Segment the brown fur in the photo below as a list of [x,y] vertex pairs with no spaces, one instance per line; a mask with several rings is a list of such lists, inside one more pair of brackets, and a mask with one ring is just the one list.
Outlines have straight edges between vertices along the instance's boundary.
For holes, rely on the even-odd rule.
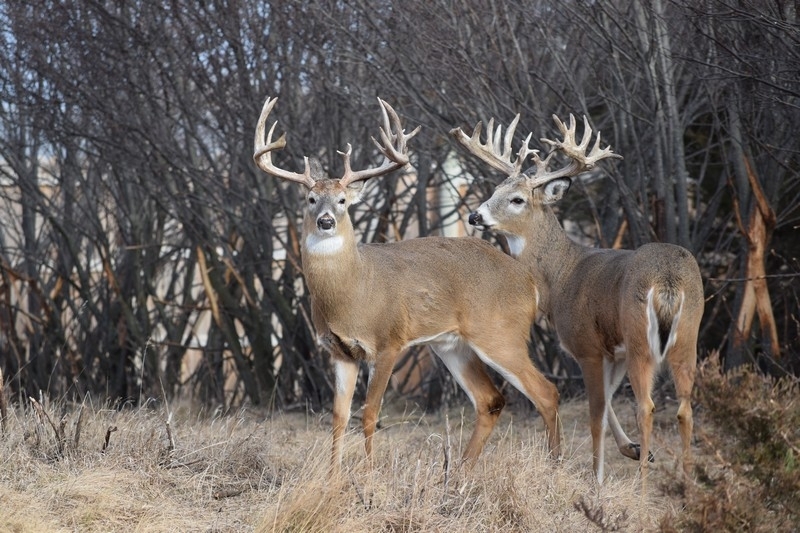
[[[676,343],[665,356],[673,375],[680,405],[678,415],[683,447],[683,463],[687,474],[691,468],[691,447],[692,417],[690,400],[695,371],[697,337],[704,304],[702,281],[697,263],[687,250],[671,244],[647,244],[635,251],[586,248],[572,241],[561,227],[539,188],[531,190],[524,177],[507,179],[479,209],[491,217],[493,230],[513,237],[526,239],[518,259],[531,268],[540,291],[540,307],[556,331],[562,347],[576,358],[582,368],[589,398],[595,474],[601,477],[602,463],[602,419],[606,408],[618,447],[625,456],[639,458],[644,476],[649,458],[653,405],[651,391],[657,360],[649,348],[646,329],[648,290],[654,289],[654,306],[658,319],[662,350],[671,331],[673,319],[682,294],[684,301],[681,317],[677,325]],[[614,391],[605,391],[603,361],[613,362],[618,346],[624,346],[628,376],[639,406],[638,417],[642,440],[640,452],[630,453],[636,447],[623,433],[607,400]],[[510,212],[510,196],[521,196],[525,201],[522,211]]]
[[[373,436],[382,397],[395,364],[405,349],[422,339],[448,334],[458,337],[519,379],[527,396],[533,401],[545,419],[551,452],[559,455],[560,435],[557,419],[558,391],[533,366],[527,354],[531,325],[537,313],[535,302],[529,296],[536,293],[536,286],[528,269],[480,239],[428,237],[388,244],[358,244],[346,208],[356,199],[357,191],[340,185],[337,180],[319,179],[308,193],[315,201],[305,215],[302,255],[303,270],[311,296],[315,326],[321,335],[333,334],[348,350],[344,354],[333,344],[332,354],[347,376],[334,402],[334,463],[340,463],[341,439],[347,425],[358,363],[351,355],[358,354],[374,369],[368,388],[363,420],[367,453],[371,453]],[[486,373],[484,361],[471,349],[462,349],[453,356],[465,358],[460,382],[474,402],[478,420],[464,455],[467,460],[478,456],[505,402]],[[343,238],[341,249],[335,254],[318,254],[309,249],[307,237],[317,231],[315,221],[327,211],[335,214],[337,234]],[[344,204],[337,203],[341,197],[347,198]]]
[[[542,160],[528,145],[530,134],[512,161],[512,139],[519,118],[518,114],[502,137],[502,127],[494,128],[490,120],[485,143],[481,139],[481,122],[475,127],[470,137],[457,127],[450,133],[473,154],[508,176],[488,200],[470,215],[470,223],[506,234],[511,252],[532,269],[541,296],[540,306],[557,332],[562,347],[576,358],[582,368],[589,401],[595,475],[600,483],[603,476],[603,435],[606,418],[622,455],[640,460],[643,482],[647,471],[654,406],[651,395],[654,374],[664,356],[671,368],[679,401],[678,418],[682,441],[684,470],[688,474],[691,468],[692,411],[690,402],[695,373],[697,337],[704,304],[702,281],[697,263],[688,250],[669,244],[647,244],[635,251],[588,248],[571,242],[549,207],[569,190],[569,178],[591,169],[602,159],[620,157],[608,147],[601,149],[599,133],[588,154],[592,133],[585,116],[583,139],[577,142],[575,117],[570,116],[569,126],[553,116],[564,140],[541,140],[555,149]],[[608,401],[627,371],[638,405],[638,420],[642,436],[641,451],[624,433]],[[549,168],[553,156],[559,152],[569,158],[568,164],[555,170]],[[534,164],[527,175],[521,171],[529,156]]]

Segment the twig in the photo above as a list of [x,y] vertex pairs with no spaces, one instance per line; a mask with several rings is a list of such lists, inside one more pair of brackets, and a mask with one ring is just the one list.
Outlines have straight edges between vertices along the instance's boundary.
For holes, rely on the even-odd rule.
[[353,475],[352,471],[349,471],[348,474],[350,478],[352,485],[354,488],[364,510],[370,511],[371,503],[370,501],[369,503],[360,489]]
[[800,455],[800,448],[799,448],[792,444],[792,443],[789,439],[785,431],[782,431],[778,434],[782,437],[784,441],[795,454]]
[[102,448],[101,452],[104,453],[108,447],[111,434],[111,433],[116,432],[118,428],[115,426],[109,426],[106,433],[105,438],[104,444]]
[[216,500],[232,497],[238,496],[245,492],[246,488],[230,488],[226,489],[221,489],[217,490],[212,493],[212,497]]
[[175,450],[176,446],[175,441],[173,437],[171,429],[171,425],[172,413],[170,412],[167,419],[165,423],[168,440],[168,444],[167,453],[171,453]]
[[4,388],[4,379],[1,367],[0,369],[0,425],[2,428],[2,432],[3,436],[6,433],[7,407]]
[[758,276],[743,278],[727,278],[709,277],[703,278],[709,281],[716,281],[729,283],[734,282],[743,282],[761,280],[765,279],[788,278],[799,277],[800,273],[786,273],[784,274],[767,274]]
[[61,418],[59,422],[59,429],[57,437],[58,439],[58,448],[60,452],[65,451],[67,438],[66,437],[66,432],[67,414],[65,413]]
[[448,491],[449,479],[451,460],[451,443],[449,423],[449,417],[447,413],[445,415],[445,431],[446,437],[444,443],[444,494],[447,495]]
[[584,514],[587,519],[605,533],[608,532],[619,531],[623,529],[624,523],[628,518],[627,511],[624,510],[615,516],[607,514],[601,503],[594,505],[589,502],[585,495],[573,504],[575,509]]
[[77,450],[79,445],[80,436],[82,425],[82,421],[85,404],[83,402],[79,408],[78,418],[76,422],[75,431],[73,442],[73,449]]
[[66,440],[63,436],[63,430],[65,422],[63,417],[61,423],[61,430],[57,427],[51,418],[46,412],[38,401],[34,398],[30,396],[30,400],[35,412],[40,420],[46,420],[52,428],[54,432],[57,444],[59,456],[63,451],[63,444]]

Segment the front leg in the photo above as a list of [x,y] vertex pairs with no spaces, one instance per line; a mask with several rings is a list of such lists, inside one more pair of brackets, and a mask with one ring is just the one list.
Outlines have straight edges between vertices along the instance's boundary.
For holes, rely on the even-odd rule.
[[332,471],[338,473],[340,469],[342,460],[343,439],[347,429],[351,412],[351,405],[359,368],[357,362],[351,358],[335,355],[332,360],[335,376],[332,433],[333,437],[332,450]]
[[343,439],[347,429],[351,413],[351,405],[359,368],[358,364],[340,338],[330,330],[324,317],[314,302],[312,297],[311,306],[312,321],[317,332],[317,342],[323,349],[329,353],[334,373],[334,399],[333,404],[331,472],[336,473],[340,472],[343,452]]
[[375,432],[384,394],[393,371],[396,358],[399,353],[397,350],[385,350],[378,354],[378,359],[370,368],[370,373],[363,416],[363,427],[365,439],[365,448],[367,456],[370,457],[372,452],[372,439]]

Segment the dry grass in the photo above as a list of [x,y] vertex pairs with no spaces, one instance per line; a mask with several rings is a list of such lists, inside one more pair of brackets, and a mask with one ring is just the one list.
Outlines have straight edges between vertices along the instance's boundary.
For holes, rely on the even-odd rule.
[[[347,439],[344,474],[334,480],[328,477],[329,421],[325,416],[294,414],[265,414],[250,410],[223,417],[192,408],[174,406],[171,418],[166,408],[111,409],[94,405],[68,406],[42,403],[45,420],[37,409],[9,409],[6,433],[0,440],[0,531],[497,531],[656,530],[662,517],[676,513],[682,503],[678,497],[666,498],[656,492],[642,500],[637,489],[636,463],[607,454],[611,478],[599,489],[592,482],[585,402],[567,402],[562,410],[567,436],[567,458],[559,465],[546,458],[543,446],[543,427],[538,417],[526,409],[504,413],[480,461],[470,473],[444,462],[447,454],[456,459],[470,434],[471,411],[451,413],[447,424],[444,415],[413,415],[386,410],[372,465],[363,458],[362,440],[356,429]],[[675,468],[671,453],[661,453],[655,471]],[[657,428],[658,434],[672,439],[661,452],[674,449],[674,428]],[[617,409],[629,427],[632,407],[628,401]]]
[[[574,438],[567,444],[574,454],[559,465],[547,459],[543,446],[543,428],[523,415],[502,417],[496,434],[475,468],[470,472],[455,468],[447,473],[444,463],[447,435],[445,421],[435,416],[419,420],[402,420],[384,430],[372,465],[361,459],[360,439],[354,437],[346,462],[354,467],[333,484],[326,480],[327,450],[298,473],[285,480],[276,497],[268,502],[258,531],[573,531],[604,527],[608,531],[637,531],[657,529],[659,519],[674,507],[660,499],[641,499],[636,489],[635,464],[631,476],[612,479],[600,489],[596,488],[590,474],[589,447],[583,444],[576,451]],[[451,424],[452,456],[457,457],[470,432],[460,421]],[[596,517],[597,524],[591,526],[586,514]]]

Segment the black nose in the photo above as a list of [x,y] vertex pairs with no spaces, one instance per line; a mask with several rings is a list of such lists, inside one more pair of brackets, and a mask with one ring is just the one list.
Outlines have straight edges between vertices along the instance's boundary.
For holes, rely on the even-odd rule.
[[319,229],[324,230],[329,230],[335,228],[335,219],[328,215],[324,215],[317,219],[317,225]]
[[482,223],[482,217],[479,213],[475,212],[471,212],[468,217],[468,221],[470,225],[481,225]]

